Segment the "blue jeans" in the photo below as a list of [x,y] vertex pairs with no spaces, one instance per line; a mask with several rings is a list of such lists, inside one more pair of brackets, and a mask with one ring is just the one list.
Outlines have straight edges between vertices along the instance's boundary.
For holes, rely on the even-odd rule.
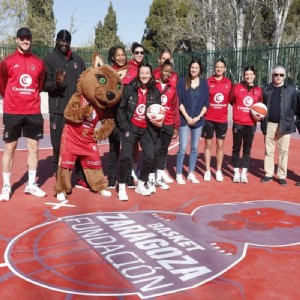
[[198,154],[198,150],[199,140],[202,132],[203,126],[201,126],[197,128],[190,127],[187,125],[185,126],[180,126],[179,129],[179,149],[177,155],[176,175],[177,174],[182,174],[183,164],[184,158],[186,153],[186,149],[188,144],[189,137],[191,134],[190,142],[190,146],[189,167],[189,172],[193,172],[195,169]]

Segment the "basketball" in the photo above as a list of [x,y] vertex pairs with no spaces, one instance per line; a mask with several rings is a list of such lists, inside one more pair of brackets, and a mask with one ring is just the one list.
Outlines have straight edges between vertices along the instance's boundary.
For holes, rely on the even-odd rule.
[[267,112],[267,108],[266,105],[261,102],[258,102],[254,104],[251,107],[251,113],[252,115],[260,118],[261,119],[262,119],[266,116]]
[[155,124],[154,125],[158,124],[162,124],[164,120],[165,115],[165,111],[163,106],[159,104],[153,104],[149,106],[146,113],[147,117],[151,123]]

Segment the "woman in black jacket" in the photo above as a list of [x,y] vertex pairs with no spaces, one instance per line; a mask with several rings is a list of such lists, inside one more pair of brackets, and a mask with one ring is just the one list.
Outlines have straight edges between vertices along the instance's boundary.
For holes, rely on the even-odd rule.
[[124,201],[128,200],[125,184],[131,167],[131,162],[133,155],[134,146],[137,140],[139,140],[144,156],[143,162],[137,186],[135,191],[140,194],[146,196],[150,195],[151,193],[145,185],[150,171],[153,167],[154,162],[155,146],[160,133],[160,125],[152,123],[146,118],[146,109],[152,104],[161,104],[160,95],[159,91],[155,86],[155,81],[152,76],[152,67],[146,63],[142,63],[139,67],[138,72],[138,76],[128,85],[124,87],[122,98],[117,113],[117,120],[121,133],[121,154],[119,176],[119,190],[118,194],[119,200]]

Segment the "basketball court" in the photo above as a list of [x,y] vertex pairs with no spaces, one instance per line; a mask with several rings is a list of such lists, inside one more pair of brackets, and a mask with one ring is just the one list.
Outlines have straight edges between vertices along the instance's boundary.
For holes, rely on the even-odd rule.
[[[223,172],[225,176],[224,182],[216,182],[214,175],[210,182],[203,182],[204,163],[203,158],[204,143],[201,139],[196,174],[202,183],[181,185],[173,182],[169,191],[157,189],[157,193],[147,197],[138,195],[132,190],[128,190],[129,201],[123,202],[118,200],[116,190],[112,191],[112,197],[106,198],[75,187],[66,201],[58,203],[53,191],[55,179],[52,175],[52,152],[49,141],[49,126],[46,119],[45,137],[41,144],[38,183],[48,196],[40,199],[23,193],[27,178],[26,153],[23,140],[16,154],[11,181],[13,192],[10,202],[0,202],[0,300],[16,299],[27,300],[148,299],[170,300],[177,299],[218,300],[261,299],[300,300],[299,280],[300,273],[300,188],[293,184],[300,179],[300,140],[298,134],[294,134],[291,140],[287,186],[280,186],[275,177],[273,181],[263,184],[259,182],[263,175],[263,159],[264,153],[263,136],[258,129],[254,139],[248,184],[232,183],[231,151],[232,137],[230,128],[225,143],[225,154]],[[168,170],[171,176],[175,178],[175,165],[178,140],[174,140],[170,147]],[[106,141],[98,146],[105,172],[108,153],[108,145]],[[211,173],[215,174],[214,149]]]

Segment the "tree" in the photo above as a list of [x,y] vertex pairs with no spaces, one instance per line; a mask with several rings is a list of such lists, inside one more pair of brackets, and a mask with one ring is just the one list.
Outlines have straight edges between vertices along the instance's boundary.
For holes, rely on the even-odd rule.
[[291,5],[293,1],[294,0],[284,0],[286,1],[278,0],[274,0],[276,1],[272,1],[272,7],[275,19],[275,23],[276,25],[274,35],[274,46],[279,47],[281,41],[286,19]]
[[12,37],[14,37],[18,28],[25,25],[26,19],[26,0],[7,0],[3,1],[0,1],[0,34],[1,38],[9,43],[13,42],[12,41]]
[[56,22],[54,18],[53,7],[53,0],[27,0],[27,25],[32,32],[34,43],[36,45],[40,45],[49,46],[53,45],[55,32]]
[[109,50],[111,47],[119,45],[124,47],[124,45],[121,41],[119,37],[117,35],[117,29],[118,29],[116,17],[116,13],[113,8],[111,1],[108,10],[106,17],[105,15],[103,25],[101,21],[98,22],[95,28],[95,48],[99,50]]
[[185,35],[187,24],[187,17],[189,10],[188,4],[183,0],[175,0],[171,1],[167,0],[154,0],[150,8],[149,14],[146,20],[146,27],[142,41],[143,44],[148,51],[156,51],[162,48],[167,46],[171,51],[178,49],[180,39],[181,40],[189,40],[189,34]]

